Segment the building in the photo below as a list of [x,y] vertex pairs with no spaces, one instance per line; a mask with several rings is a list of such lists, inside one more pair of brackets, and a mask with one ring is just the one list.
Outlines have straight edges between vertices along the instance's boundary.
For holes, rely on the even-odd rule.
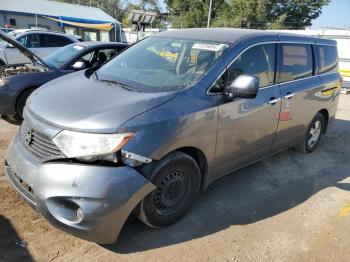
[[61,31],[82,36],[84,40],[111,41],[121,41],[121,23],[98,8],[71,4],[45,0],[0,0],[0,27],[10,27],[18,29],[35,28],[43,28],[54,31]]

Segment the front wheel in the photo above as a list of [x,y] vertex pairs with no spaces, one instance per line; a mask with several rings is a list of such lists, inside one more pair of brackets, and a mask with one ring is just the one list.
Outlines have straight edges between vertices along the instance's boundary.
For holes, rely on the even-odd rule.
[[325,121],[324,117],[321,113],[317,113],[310,126],[306,134],[305,139],[303,143],[295,147],[295,148],[298,152],[305,153],[309,153],[313,152],[316,148],[321,139],[325,129]]
[[156,164],[148,178],[157,188],[141,202],[138,216],[140,220],[150,227],[163,227],[174,223],[180,219],[190,207],[198,195],[199,193],[201,177],[199,168],[195,160],[188,155],[181,152],[177,151],[167,156]]

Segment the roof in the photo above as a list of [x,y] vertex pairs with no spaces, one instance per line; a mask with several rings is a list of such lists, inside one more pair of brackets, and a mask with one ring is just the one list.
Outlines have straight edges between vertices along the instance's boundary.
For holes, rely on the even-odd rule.
[[331,44],[336,44],[336,42],[332,40],[328,39],[302,35],[284,33],[266,30],[243,29],[231,28],[192,28],[190,29],[172,30],[159,33],[154,36],[161,37],[173,37],[185,39],[200,40],[223,42],[232,44],[242,40],[251,39],[262,37],[266,39],[270,38],[277,37],[281,38],[281,41],[286,39],[296,41],[294,40],[306,41]]
[[116,20],[98,8],[78,5],[45,0],[0,0],[0,11],[14,12],[21,13],[33,14],[50,16],[57,17],[61,16],[77,18],[91,20],[110,22],[114,23]]
[[104,41],[106,42],[100,41],[85,41],[87,42],[83,42],[73,43],[73,44],[82,46],[87,47],[91,47],[102,46],[100,47],[107,46],[128,46],[127,44],[118,42],[112,42]]

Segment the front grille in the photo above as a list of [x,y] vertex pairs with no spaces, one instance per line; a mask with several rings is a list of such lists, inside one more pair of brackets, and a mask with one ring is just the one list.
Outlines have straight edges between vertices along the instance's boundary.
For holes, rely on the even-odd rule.
[[22,142],[36,158],[44,161],[49,160],[55,159],[64,157],[59,148],[55,145],[49,137],[39,132],[34,130],[24,121],[21,127],[21,140]]

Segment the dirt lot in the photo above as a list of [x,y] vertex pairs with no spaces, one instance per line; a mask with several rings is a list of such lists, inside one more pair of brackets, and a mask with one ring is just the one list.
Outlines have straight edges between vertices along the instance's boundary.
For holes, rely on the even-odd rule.
[[[291,150],[281,153],[244,169],[218,181],[202,194],[190,212],[178,223],[168,228],[157,230],[150,229],[137,221],[126,225],[117,243],[113,245],[105,247],[75,238],[52,227],[21,200],[16,195],[10,188],[4,176],[3,169],[0,169],[0,260],[7,261],[27,260],[44,261],[182,261],[350,261],[350,177],[350,96],[342,95],[336,122],[322,142],[317,151],[309,155],[299,154]],[[17,128],[0,120],[0,161],[3,162],[5,151]],[[18,239],[25,240],[29,245],[25,248],[16,246],[14,241]]]

